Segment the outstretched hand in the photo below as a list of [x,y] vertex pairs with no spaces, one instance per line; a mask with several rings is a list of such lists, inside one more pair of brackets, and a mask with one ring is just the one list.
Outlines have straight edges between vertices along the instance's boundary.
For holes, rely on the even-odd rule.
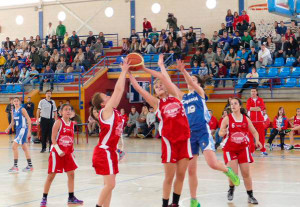
[[259,142],[261,141],[257,141],[256,143],[256,147],[260,149],[262,148],[262,144]]
[[177,69],[182,72],[185,70],[185,65],[183,61],[178,59],[176,61],[177,65]]
[[122,70],[122,71],[127,72],[129,71],[130,65],[130,60],[129,62],[128,58],[126,58],[122,61],[124,62],[120,64],[120,66]]
[[164,55],[162,54],[159,55],[158,65],[159,67],[164,66]]

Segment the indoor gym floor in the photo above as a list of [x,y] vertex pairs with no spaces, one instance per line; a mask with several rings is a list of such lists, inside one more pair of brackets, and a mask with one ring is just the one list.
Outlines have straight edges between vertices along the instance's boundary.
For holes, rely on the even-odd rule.
[[[121,162],[119,166],[120,172],[117,177],[117,185],[113,193],[111,207],[157,207],[161,206],[162,185],[164,175],[160,157],[160,140],[154,139],[124,139],[126,156]],[[300,151],[280,151],[278,149],[270,153],[268,157],[260,157],[258,152],[255,153],[255,163],[251,166],[254,190],[254,194],[259,202],[258,206],[267,207],[293,207],[300,206]],[[15,206],[30,207],[39,206],[43,191],[43,187],[47,174],[47,170],[49,153],[40,154],[40,144],[30,144],[30,150],[34,167],[34,171],[30,173],[25,173],[20,170],[27,165],[23,151],[19,148],[20,157],[19,160],[19,168],[20,172],[17,174],[9,174],[7,170],[12,167],[13,161],[13,154],[8,135],[0,135],[0,207],[11,207]],[[225,176],[221,173],[210,169],[205,162],[202,155],[198,161],[199,177],[198,200],[200,200],[202,207],[247,207],[252,205],[247,203],[247,197],[242,180],[240,185],[236,190],[234,199],[231,203],[227,201],[228,182]],[[75,155],[79,167],[76,171],[75,176],[75,195],[80,199],[84,200],[84,206],[91,207],[95,206],[100,191],[102,187],[102,177],[96,175],[92,167],[92,157],[93,149],[97,141],[96,137],[89,138],[89,144],[85,144],[80,138],[80,144],[75,146]],[[67,206],[67,174],[57,175],[52,185],[48,197],[48,207],[60,207]],[[189,207],[189,189],[187,179],[184,184],[183,192],[181,198],[181,207]],[[223,160],[220,149],[217,154],[219,159]]]

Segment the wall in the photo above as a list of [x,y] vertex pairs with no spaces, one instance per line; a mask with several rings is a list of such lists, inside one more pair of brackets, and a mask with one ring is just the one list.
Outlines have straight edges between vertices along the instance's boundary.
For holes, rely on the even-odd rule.
[[7,104],[0,104],[0,117],[3,117],[0,120],[0,132],[4,132],[5,130],[8,126],[9,125],[7,117],[7,113],[5,111]]

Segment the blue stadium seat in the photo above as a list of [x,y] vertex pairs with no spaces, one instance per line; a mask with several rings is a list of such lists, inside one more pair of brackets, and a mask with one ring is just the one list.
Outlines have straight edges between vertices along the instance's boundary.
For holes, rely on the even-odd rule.
[[122,56],[118,56],[116,59],[116,63],[115,61],[114,64],[119,64],[123,62],[123,57]]
[[113,47],[113,41],[107,41],[107,43],[104,47],[104,48],[108,48]]
[[22,91],[21,86],[22,85],[17,84],[19,85],[14,85],[14,87],[12,91],[13,93],[17,93]]
[[280,57],[279,58],[275,58],[275,60],[273,66],[274,67],[280,67],[284,66],[284,58]]
[[1,85],[0,89],[1,87],[0,92],[1,93],[8,93],[7,89],[5,88],[7,88],[6,85]]
[[297,79],[295,78],[288,78],[287,77],[286,82],[283,87],[291,88],[296,86],[297,82]]
[[247,81],[247,79],[245,78],[240,78],[242,79],[238,79],[238,81],[235,87],[236,88],[242,88],[242,87]]
[[74,75],[67,75],[64,82],[71,83],[69,82],[74,82],[75,80]]
[[288,67],[284,67],[280,69],[279,77],[286,77],[290,75],[290,68]]
[[294,68],[293,68],[291,76],[294,77],[299,77],[300,75],[300,67],[296,67]]
[[154,62],[158,62],[159,58],[159,55],[154,55],[153,58],[152,62],[153,61]]
[[278,69],[276,68],[269,68],[269,73],[268,71],[267,77],[274,77],[278,76]]
[[13,85],[7,85],[6,89],[8,93],[13,93]]
[[264,68],[259,68],[257,71],[257,72],[259,75],[259,77],[266,77],[267,75],[266,69]]
[[294,57],[290,57],[286,59],[286,63],[285,66],[290,67],[291,67],[296,60],[296,58]]
[[65,75],[58,75],[57,77],[56,75],[55,82],[60,83],[65,81]]
[[151,62],[152,58],[152,56],[150,55],[145,55],[144,58],[144,62]]
[[107,71],[110,72],[121,72],[121,68],[111,68]]
[[280,81],[280,85],[275,85],[271,87],[275,88],[279,88],[283,87],[284,84],[285,86],[285,79],[281,78]]

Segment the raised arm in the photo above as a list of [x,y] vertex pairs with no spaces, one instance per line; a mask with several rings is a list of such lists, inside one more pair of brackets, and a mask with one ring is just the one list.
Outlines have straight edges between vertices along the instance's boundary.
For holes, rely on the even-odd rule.
[[145,99],[147,103],[155,109],[153,110],[156,110],[158,106],[158,99],[153,96],[147,91],[142,88],[138,83],[134,77],[133,77],[131,73],[129,73],[129,75],[131,83],[137,92]]
[[114,91],[111,97],[106,104],[102,113],[103,119],[105,120],[109,118],[110,118],[113,113],[113,109],[118,107],[118,106],[123,95],[124,90],[125,86],[126,78],[126,73],[127,73],[130,66],[127,58],[126,57],[121,65],[122,71],[115,86]]
[[177,60],[177,67],[183,74],[186,81],[188,85],[192,87],[204,100],[205,98],[205,92],[203,88],[198,84],[193,81],[191,76],[190,75],[185,69],[185,65],[183,61],[181,60]]

